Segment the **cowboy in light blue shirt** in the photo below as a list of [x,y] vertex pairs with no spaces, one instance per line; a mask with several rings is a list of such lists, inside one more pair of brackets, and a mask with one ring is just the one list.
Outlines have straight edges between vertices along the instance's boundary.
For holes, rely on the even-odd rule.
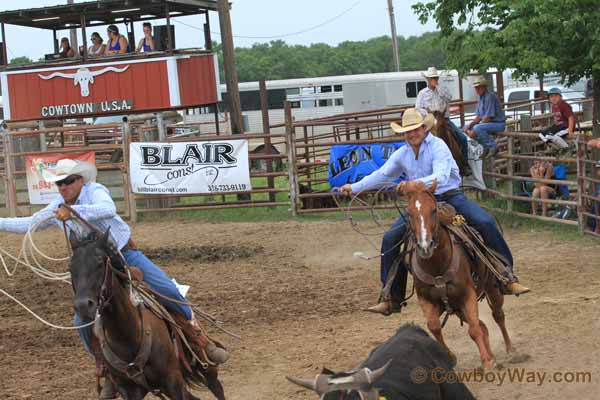
[[[493,219],[476,203],[468,199],[460,189],[461,182],[458,168],[446,143],[429,132],[434,119],[423,110],[409,109],[404,112],[401,125],[393,123],[391,128],[398,133],[404,133],[408,145],[398,149],[383,166],[357,183],[344,185],[340,190],[345,195],[392,185],[395,180],[404,172],[408,177],[408,181],[401,182],[398,186],[398,190],[403,191],[415,181],[423,182],[426,186],[430,186],[437,180],[435,195],[438,201],[444,201],[452,205],[458,213],[463,215],[467,222],[479,232],[488,246],[503,256],[512,275],[513,258],[509,248]],[[399,253],[398,243],[405,234],[407,223],[405,218],[402,214],[383,238],[381,252],[381,282],[385,286],[391,267]],[[397,279],[392,287],[392,300],[380,299],[380,303],[367,310],[389,316],[393,312],[399,312],[405,297],[408,270],[399,267]],[[516,294],[525,293],[530,290],[515,281],[506,286],[507,293]]]
[[479,142],[485,148],[481,158],[493,157],[498,151],[496,141],[491,135],[496,133],[505,131],[505,113],[496,94],[492,92],[488,89],[488,83],[484,76],[479,76],[475,81],[473,85],[479,97],[475,118],[465,128],[465,132],[472,138]]
[[[78,224],[73,223],[70,210],[59,206],[66,203],[83,218],[104,232],[110,227],[111,239],[121,251],[128,265],[135,266],[143,272],[145,282],[154,290],[162,295],[185,303],[185,298],[181,295],[172,279],[137,249],[131,240],[131,230],[117,213],[116,206],[107,188],[95,181],[97,173],[95,165],[70,159],[58,160],[55,172],[44,170],[43,174],[46,181],[55,183],[60,194],[48,206],[29,217],[13,218],[0,218],[0,230],[16,233],[25,233],[36,223],[50,217],[56,218],[44,222],[39,228],[46,228],[55,224],[62,228],[63,222],[76,233],[82,233]],[[193,347],[197,343],[214,363],[224,363],[229,355],[211,341],[196,324],[190,306],[161,299],[157,300],[169,311],[178,312],[186,317],[199,334],[194,338],[187,338]],[[87,351],[92,352],[92,336],[93,328],[91,326],[77,330]],[[108,378],[98,398],[103,399],[115,399],[116,389]],[[76,314],[74,322],[76,327],[90,321],[85,321]]]

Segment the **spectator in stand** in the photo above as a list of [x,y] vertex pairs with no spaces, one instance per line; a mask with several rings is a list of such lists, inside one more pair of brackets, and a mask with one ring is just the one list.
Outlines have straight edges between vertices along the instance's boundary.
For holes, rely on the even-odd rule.
[[126,38],[122,35],[120,35],[118,27],[114,25],[109,25],[107,29],[108,39],[107,47],[104,53],[105,55],[124,54],[128,52],[128,43]]
[[103,55],[106,49],[106,45],[103,42],[103,40],[97,31],[91,34],[91,39],[92,44],[88,49],[88,56],[93,57],[95,57]]
[[493,157],[498,151],[497,145],[495,140],[491,135],[505,130],[505,113],[496,94],[488,89],[488,83],[484,76],[480,76],[475,79],[473,86],[479,98],[475,118],[463,129],[467,134],[478,142],[483,146],[484,150],[481,158],[486,158]]
[[568,146],[564,139],[566,137],[573,137],[576,121],[576,119],[571,106],[563,100],[561,91],[558,87],[554,87],[549,90],[548,94],[551,105],[551,111],[554,123],[539,134],[539,136],[545,144],[549,142],[556,147],[561,148],[567,148]]
[[136,53],[145,52],[143,53],[154,51],[155,49],[154,43],[152,35],[152,25],[147,22],[143,24],[144,38],[140,40],[138,45],[136,49]]
[[64,36],[61,40],[60,45],[60,50],[59,54],[61,58],[71,58],[75,57],[75,51],[70,45],[69,39],[65,37]]

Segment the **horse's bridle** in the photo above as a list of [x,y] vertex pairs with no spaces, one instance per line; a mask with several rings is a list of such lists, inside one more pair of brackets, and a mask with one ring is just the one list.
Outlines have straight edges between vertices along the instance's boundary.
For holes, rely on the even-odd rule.
[[100,316],[105,307],[109,305],[113,297],[112,283],[113,279],[113,275],[112,273],[113,269],[112,264],[108,255],[107,256],[104,265],[105,270],[103,283],[102,284],[98,300],[98,308],[97,312]]
[[[434,214],[435,218],[434,223],[434,230],[432,233],[433,245],[433,249],[437,249],[439,242],[439,229],[440,225],[438,212],[437,207],[437,200],[434,194],[428,191],[422,192],[425,193],[433,199],[435,205],[434,208]],[[407,220],[410,230],[414,233],[416,232],[410,218],[412,215],[406,206],[405,211],[408,217]]]

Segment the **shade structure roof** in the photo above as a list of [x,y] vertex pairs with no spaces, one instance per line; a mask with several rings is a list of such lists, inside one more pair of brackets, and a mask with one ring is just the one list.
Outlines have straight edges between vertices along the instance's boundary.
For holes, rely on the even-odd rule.
[[86,26],[94,26],[121,23],[125,21],[141,21],[166,18],[167,12],[172,17],[201,14],[217,10],[217,0],[97,0],[71,4],[64,4],[53,6],[0,12],[0,23],[43,29],[57,30],[81,27],[82,15],[85,16]]

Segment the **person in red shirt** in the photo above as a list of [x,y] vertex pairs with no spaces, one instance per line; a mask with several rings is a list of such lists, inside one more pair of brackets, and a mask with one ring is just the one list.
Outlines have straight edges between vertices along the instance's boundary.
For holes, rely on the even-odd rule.
[[570,105],[562,99],[562,94],[559,88],[554,87],[549,90],[548,94],[551,105],[551,111],[554,124],[542,131],[539,136],[546,143],[550,142],[558,147],[568,147],[563,138],[573,136],[576,122],[576,120]]

